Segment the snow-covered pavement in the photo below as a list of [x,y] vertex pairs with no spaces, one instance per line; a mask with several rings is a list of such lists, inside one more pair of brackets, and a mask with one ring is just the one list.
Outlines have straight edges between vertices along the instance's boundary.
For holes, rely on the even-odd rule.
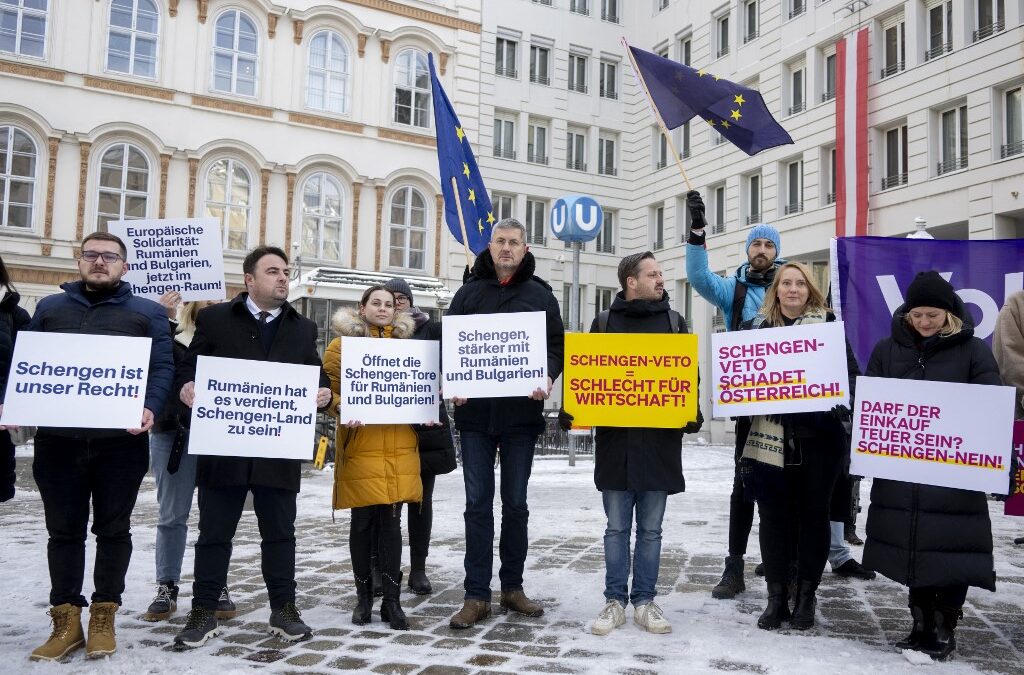
[[[183,622],[191,591],[192,550],[186,551],[184,599],[172,621],[154,625],[138,619],[151,600],[156,509],[154,481],[147,476],[133,519],[135,550],[117,626],[119,650],[111,659],[88,663],[80,653],[69,664],[30,664],[26,656],[48,635],[46,542],[41,503],[31,478],[31,456],[19,456],[18,496],[0,507],[0,592],[5,601],[0,617],[0,649],[3,673],[192,673],[284,672],[469,673],[487,672],[646,673],[904,673],[918,667],[889,647],[909,626],[904,589],[887,580],[851,581],[825,572],[819,596],[818,626],[807,632],[760,632],[754,622],[764,603],[764,582],[751,574],[759,555],[755,528],[748,555],[747,592],[736,601],[713,601],[709,590],[718,578],[725,547],[733,449],[721,446],[686,445],[683,451],[688,492],[670,498],[665,520],[659,600],[674,628],[670,635],[649,635],[629,623],[604,638],[589,634],[589,624],[603,605],[603,513],[588,457],[569,467],[565,458],[537,458],[530,486],[531,546],[526,577],[526,592],[546,606],[544,617],[497,616],[466,632],[448,629],[448,618],[462,604],[463,498],[461,471],[439,478],[434,497],[434,533],[428,569],[436,594],[426,597],[402,594],[413,631],[393,632],[378,620],[362,628],[349,623],[354,594],[347,544],[348,512],[330,513],[331,473],[306,470],[298,504],[298,605],[316,633],[312,641],[290,645],[265,634],[268,609],[259,566],[259,538],[254,514],[246,512],[237,535],[229,583],[242,614],[227,623],[225,633],[198,650],[179,654],[169,649],[170,640]],[[935,673],[1021,672],[1024,653],[1024,548],[1011,543],[1024,532],[1024,520],[1002,517],[1002,504],[990,501],[999,581],[997,594],[971,588],[958,638],[958,658],[954,663],[927,665]],[[89,542],[86,595],[90,594],[93,547]],[[866,505],[870,484],[864,482],[862,502]],[[188,543],[195,539],[195,512]]]

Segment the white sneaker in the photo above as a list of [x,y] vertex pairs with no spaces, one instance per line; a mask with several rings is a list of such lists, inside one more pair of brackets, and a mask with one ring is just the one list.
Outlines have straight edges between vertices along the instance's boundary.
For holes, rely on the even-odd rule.
[[591,627],[591,632],[596,635],[606,635],[616,628],[624,624],[626,620],[624,607],[617,600],[609,600]]
[[672,630],[671,624],[665,619],[662,609],[654,602],[652,601],[634,609],[634,623],[638,626],[651,633],[660,634],[670,633]]

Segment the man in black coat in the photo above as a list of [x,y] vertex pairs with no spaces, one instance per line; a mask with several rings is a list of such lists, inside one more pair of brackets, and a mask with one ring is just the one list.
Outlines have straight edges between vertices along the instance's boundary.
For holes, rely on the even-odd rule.
[[467,628],[490,615],[494,522],[493,508],[495,459],[500,445],[502,516],[499,550],[500,556],[501,608],[530,616],[540,616],[544,609],[523,592],[523,573],[528,545],[528,518],[527,491],[536,440],[544,430],[543,403],[549,396],[553,382],[561,374],[564,349],[564,330],[558,305],[549,285],[534,274],[535,261],[526,244],[526,230],[519,221],[509,218],[494,224],[488,249],[477,257],[470,277],[454,296],[449,315],[491,314],[542,311],[546,313],[548,375],[546,387],[535,390],[530,396],[464,399],[455,399],[455,423],[461,435],[464,480],[466,488],[466,510],[465,599],[463,608],[449,621],[452,628]]
[[[296,460],[202,455],[198,458],[197,483],[199,494],[199,535],[196,544],[192,608],[186,623],[173,642],[178,649],[200,646],[219,632],[215,611],[222,588],[226,586],[233,538],[247,494],[251,491],[262,538],[262,573],[267,586],[271,608],[270,630],[288,641],[310,639],[312,631],[301,619],[295,604],[295,534],[296,496],[300,488],[301,461]],[[195,334],[178,375],[181,401],[191,408],[194,398],[194,381],[198,356],[208,356],[322,366],[316,347],[317,328],[314,322],[302,316],[287,302],[289,277],[288,258],[282,249],[262,245],[248,254],[243,263],[246,290],[231,301],[202,309],[197,316]],[[317,404],[323,410],[331,400],[328,376],[321,370]]]

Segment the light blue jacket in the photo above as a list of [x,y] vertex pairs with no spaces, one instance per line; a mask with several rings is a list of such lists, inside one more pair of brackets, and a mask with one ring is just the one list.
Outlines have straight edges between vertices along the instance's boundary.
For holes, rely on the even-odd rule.
[[[732,308],[736,283],[742,283],[748,287],[742,311],[741,322],[750,320],[756,315],[763,301],[766,289],[764,286],[748,282],[746,278],[749,263],[742,264],[733,276],[723,277],[710,271],[707,250],[702,246],[686,243],[686,265],[688,281],[698,293],[702,297],[716,306],[723,312],[727,329],[732,326]],[[785,261],[777,260],[776,265]]]

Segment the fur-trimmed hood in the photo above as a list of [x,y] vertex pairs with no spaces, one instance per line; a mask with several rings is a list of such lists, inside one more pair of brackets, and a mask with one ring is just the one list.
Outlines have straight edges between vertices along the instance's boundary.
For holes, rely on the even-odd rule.
[[381,329],[373,327],[360,316],[357,309],[351,308],[341,308],[332,316],[331,326],[335,334],[340,336],[357,337],[388,337],[401,339],[413,337],[416,326],[413,317],[405,312],[396,311],[391,324]]

